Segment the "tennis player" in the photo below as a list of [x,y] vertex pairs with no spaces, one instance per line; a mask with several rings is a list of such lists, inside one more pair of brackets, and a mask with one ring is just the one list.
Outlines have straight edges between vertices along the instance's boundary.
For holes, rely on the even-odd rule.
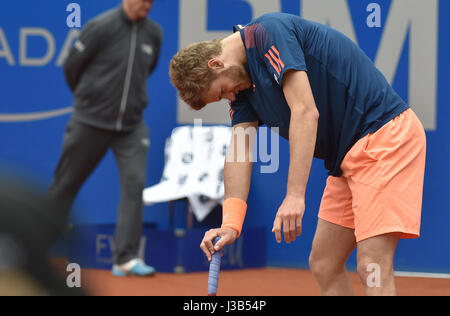
[[[358,273],[368,295],[396,295],[393,265],[394,255],[399,238],[414,238],[419,236],[426,147],[425,132],[419,120],[411,109],[396,93],[370,59],[350,40],[336,30],[289,14],[271,13],[258,18],[244,27],[236,25],[234,34],[223,39],[192,44],[181,51],[171,60],[170,76],[182,99],[194,109],[199,110],[207,104],[225,98],[230,101],[234,136],[239,129],[257,128],[261,124],[278,128],[280,135],[290,141],[290,161],[286,195],[273,221],[273,232],[277,241],[293,242],[300,234],[305,207],[305,192],[313,157],[322,159],[329,174],[319,210],[319,218],[310,256],[310,267],[322,295],[352,295],[353,291],[346,272],[345,264],[350,253],[357,247]],[[212,254],[239,237],[246,212],[252,166],[251,161],[239,162],[228,157],[225,166],[225,197],[222,227],[207,231],[200,246],[210,261]],[[238,148],[233,136],[229,149],[234,152],[244,150],[248,157],[253,145],[251,141],[245,142],[244,148]],[[222,239],[213,247],[212,240],[218,236]]]

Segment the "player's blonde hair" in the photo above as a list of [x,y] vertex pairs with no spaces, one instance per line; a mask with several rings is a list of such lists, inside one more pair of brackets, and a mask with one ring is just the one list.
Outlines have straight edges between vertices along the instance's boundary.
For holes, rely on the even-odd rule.
[[169,73],[172,83],[178,90],[182,99],[195,110],[201,110],[206,104],[203,98],[204,93],[209,89],[211,83],[219,76],[208,67],[209,60],[220,55],[222,52],[221,40],[211,40],[192,44],[177,53],[171,60]]

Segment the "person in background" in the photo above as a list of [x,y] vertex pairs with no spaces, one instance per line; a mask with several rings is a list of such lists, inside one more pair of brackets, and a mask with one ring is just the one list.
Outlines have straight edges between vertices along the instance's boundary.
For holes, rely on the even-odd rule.
[[119,170],[121,191],[115,235],[114,264],[111,272],[116,276],[134,275],[143,276],[153,275],[156,269],[146,264],[136,256],[141,233],[143,212],[142,193],[146,182],[147,166],[147,154],[150,142],[148,134],[149,130],[143,119],[143,112],[147,105],[147,79],[156,67],[164,33],[159,25],[147,17],[153,5],[153,0],[123,0],[121,5],[102,14],[87,23],[73,47],[64,65],[64,72],[67,83],[74,95],[74,112],[67,125],[61,155],[55,171],[53,181],[48,191],[48,198],[59,204],[59,210],[68,218],[74,199],[85,181],[94,170],[108,151],[112,150]]

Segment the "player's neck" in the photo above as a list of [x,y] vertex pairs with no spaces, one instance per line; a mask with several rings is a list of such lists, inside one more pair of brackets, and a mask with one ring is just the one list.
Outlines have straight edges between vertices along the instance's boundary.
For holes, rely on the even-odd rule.
[[239,32],[237,32],[227,37],[222,40],[222,56],[225,61],[229,61],[231,63],[238,63],[244,66],[247,64],[247,58],[245,48],[241,37]]

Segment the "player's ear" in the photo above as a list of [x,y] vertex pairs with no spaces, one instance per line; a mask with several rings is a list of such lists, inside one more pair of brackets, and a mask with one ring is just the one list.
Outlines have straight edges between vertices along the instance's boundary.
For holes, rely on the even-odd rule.
[[213,70],[219,70],[224,68],[224,64],[220,59],[216,58],[213,58],[208,61],[208,67]]

